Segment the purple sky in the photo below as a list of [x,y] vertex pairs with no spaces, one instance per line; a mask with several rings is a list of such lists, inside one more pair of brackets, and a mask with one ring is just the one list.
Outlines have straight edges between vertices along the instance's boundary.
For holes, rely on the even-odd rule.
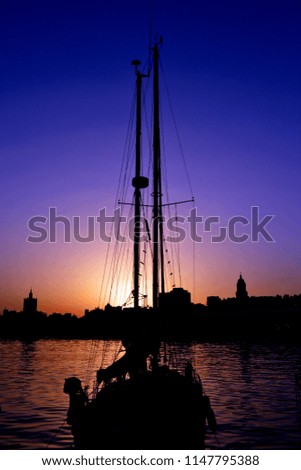
[[[49,207],[56,207],[60,216],[96,216],[102,207],[112,210],[122,157],[135,80],[131,60],[137,58],[145,62],[148,55],[151,3],[153,3],[152,32],[163,36],[161,60],[176,119],[198,212],[203,217],[220,216],[222,225],[237,214],[250,219],[251,206],[259,206],[260,217],[275,215],[267,227],[275,242],[271,244],[260,237],[258,241],[211,243],[211,234],[203,234],[205,242],[195,245],[196,266],[194,286],[191,273],[192,251],[188,243],[182,243],[182,285],[194,293],[194,301],[205,302],[208,295],[234,296],[237,278],[242,271],[250,295],[300,294],[301,272],[300,240],[301,60],[301,6],[299,2],[197,0],[152,2],[124,1],[35,1],[8,2],[0,7],[1,57],[0,117],[1,121],[0,153],[1,157],[1,263],[0,308],[21,309],[23,300],[32,286],[41,310],[81,313],[98,304],[106,247],[98,238],[92,243],[63,243],[60,230],[57,243],[28,243],[28,220],[35,215],[48,216]],[[186,182],[181,159],[176,160],[177,144],[166,114],[166,159],[169,167],[170,198],[190,198],[189,186]],[[174,140],[168,144],[170,134]]]

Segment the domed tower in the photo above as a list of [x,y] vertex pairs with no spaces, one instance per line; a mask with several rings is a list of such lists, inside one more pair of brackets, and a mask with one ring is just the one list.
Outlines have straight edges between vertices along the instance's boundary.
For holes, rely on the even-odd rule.
[[240,273],[240,276],[237,282],[237,286],[236,297],[238,300],[244,300],[248,298],[248,293],[246,289],[246,284]]

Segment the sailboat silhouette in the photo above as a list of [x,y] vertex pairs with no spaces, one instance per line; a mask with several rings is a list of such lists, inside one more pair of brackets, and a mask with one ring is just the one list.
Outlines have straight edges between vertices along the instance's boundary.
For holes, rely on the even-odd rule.
[[204,394],[201,381],[188,360],[183,374],[169,365],[164,352],[162,357],[159,321],[164,303],[165,285],[164,281],[163,256],[162,192],[161,169],[159,87],[159,42],[153,46],[153,134],[152,231],[150,235],[152,248],[152,308],[146,309],[145,316],[139,305],[141,295],[140,291],[141,221],[141,192],[150,185],[148,179],[141,174],[141,150],[140,146],[141,124],[141,92],[143,78],[147,75],[140,71],[140,61],[133,61],[136,77],[136,120],[135,173],[133,178],[135,222],[134,227],[134,287],[132,292],[134,308],[127,311],[128,323],[123,341],[125,354],[106,368],[99,369],[97,373],[97,388],[94,398],[89,402],[78,378],[72,377],[65,381],[64,392],[69,394],[70,402],[67,421],[72,427],[75,448],[80,449],[200,449],[205,447],[206,428],[208,423],[212,431],[216,432],[216,422],[209,398]]

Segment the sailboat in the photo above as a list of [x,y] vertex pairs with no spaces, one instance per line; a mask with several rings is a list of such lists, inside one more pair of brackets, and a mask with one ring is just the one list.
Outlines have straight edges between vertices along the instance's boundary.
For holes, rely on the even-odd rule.
[[[71,425],[75,449],[205,449],[206,431],[209,427],[214,434],[216,430],[216,422],[209,398],[204,393],[201,381],[189,361],[181,372],[168,364],[165,348],[160,333],[160,321],[163,306],[159,302],[164,296],[164,275],[161,266],[163,256],[162,203],[160,144],[159,73],[159,53],[160,41],[152,47],[153,59],[153,155],[152,209],[153,215],[151,240],[152,248],[152,308],[144,309],[140,307],[140,286],[139,271],[141,262],[140,223],[142,206],[140,193],[149,186],[149,180],[141,174],[141,150],[140,146],[141,126],[141,96],[142,82],[145,75],[140,70],[140,61],[134,61],[136,80],[136,124],[135,173],[133,177],[135,219],[133,245],[134,270],[133,291],[133,309],[127,309],[127,327],[122,343],[126,353],[106,368],[100,368],[97,372],[96,390],[91,401],[87,396],[78,377],[71,377],[65,380],[64,392],[69,394],[70,402],[66,421]],[[159,294],[159,283],[162,289]]]

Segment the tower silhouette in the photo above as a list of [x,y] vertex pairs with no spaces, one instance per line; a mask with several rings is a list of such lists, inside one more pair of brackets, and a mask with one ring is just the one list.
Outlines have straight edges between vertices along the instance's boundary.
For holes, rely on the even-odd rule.
[[248,293],[246,289],[246,284],[240,273],[240,276],[237,282],[236,298],[239,300],[244,300],[248,298]]
[[23,308],[23,312],[25,313],[32,314],[36,312],[37,310],[37,298],[33,298],[32,288],[29,293],[29,294],[28,298],[24,298]]

